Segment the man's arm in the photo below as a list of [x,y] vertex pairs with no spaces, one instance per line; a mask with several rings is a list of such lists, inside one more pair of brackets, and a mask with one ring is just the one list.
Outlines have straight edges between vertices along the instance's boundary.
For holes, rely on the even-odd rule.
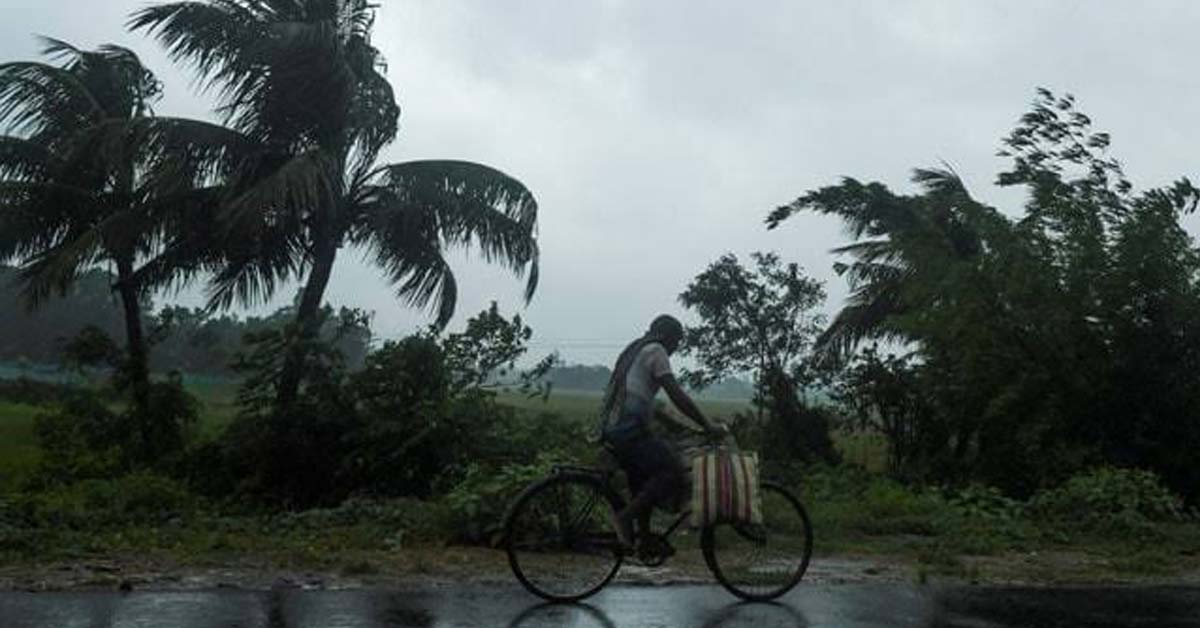
[[676,379],[671,373],[656,378],[658,382],[679,411],[697,423],[707,432],[713,432],[718,430],[702,413],[691,398],[682,388]]

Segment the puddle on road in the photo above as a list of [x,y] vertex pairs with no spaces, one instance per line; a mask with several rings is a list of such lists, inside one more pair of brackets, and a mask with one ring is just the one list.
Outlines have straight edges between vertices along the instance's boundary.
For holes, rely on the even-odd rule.
[[779,604],[741,604],[721,588],[710,586],[612,586],[582,605],[546,605],[514,586],[430,587],[413,590],[306,591],[299,588],[268,591],[211,590],[202,592],[70,593],[0,593],[0,627],[9,628],[515,628],[800,628],[808,626],[914,626],[922,628],[1049,625],[1106,627],[1163,625],[1200,628],[1200,589],[1142,588],[1077,589],[946,588],[881,585],[802,585]]

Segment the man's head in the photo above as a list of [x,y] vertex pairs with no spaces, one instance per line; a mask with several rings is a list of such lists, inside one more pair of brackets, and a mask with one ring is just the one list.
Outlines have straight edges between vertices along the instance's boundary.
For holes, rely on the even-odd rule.
[[674,353],[682,340],[684,331],[683,326],[678,320],[669,315],[663,314],[655,318],[650,325],[649,335],[657,340],[662,344],[669,354]]

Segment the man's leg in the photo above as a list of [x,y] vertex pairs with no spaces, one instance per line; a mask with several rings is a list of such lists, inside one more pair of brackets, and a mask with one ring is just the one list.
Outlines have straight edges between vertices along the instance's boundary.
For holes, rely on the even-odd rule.
[[650,438],[640,442],[629,451],[628,459],[630,472],[627,473],[635,497],[618,517],[619,532],[624,542],[635,543],[633,524],[637,522],[636,536],[645,539],[650,529],[650,521],[654,506],[672,497],[683,488],[684,482],[683,470],[669,446],[662,439]]
[[645,542],[648,538],[653,508],[664,503],[675,495],[682,487],[682,478],[673,472],[655,477],[646,483],[642,491],[634,500],[627,510],[633,510],[632,516],[636,517],[638,542]]

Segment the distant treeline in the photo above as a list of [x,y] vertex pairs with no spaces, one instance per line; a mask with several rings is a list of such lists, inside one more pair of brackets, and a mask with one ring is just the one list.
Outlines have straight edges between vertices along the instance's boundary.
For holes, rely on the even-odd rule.
[[[87,272],[62,295],[49,299],[34,311],[26,307],[17,279],[18,270],[0,265],[0,354],[0,361],[18,365],[52,365],[60,363],[64,344],[88,326],[97,328],[119,341],[123,336],[123,322],[121,309],[111,290],[116,277],[100,269]],[[150,366],[152,370],[162,372],[174,370],[213,375],[234,375],[233,364],[246,334],[281,328],[294,318],[293,307],[281,308],[270,315],[241,317],[230,314],[212,315],[199,308],[167,306],[155,311],[151,302],[142,305],[144,327],[151,332]],[[363,363],[371,338],[369,329],[364,326],[341,330],[336,345],[352,370]]]
[[[123,337],[121,307],[112,294],[113,275],[101,269],[89,271],[64,294],[50,299],[34,311],[26,307],[20,293],[16,269],[0,265],[0,362],[18,365],[52,365],[60,363],[63,345],[87,326],[96,327],[118,340]],[[154,337],[149,359],[153,371],[162,372],[173,370],[212,375],[235,375],[232,367],[246,334],[280,328],[292,320],[292,308],[285,307],[267,316],[212,315],[198,308],[165,306],[155,311],[148,301],[143,306],[143,322]],[[611,374],[610,367],[597,365],[569,365],[552,368],[545,378],[557,389],[603,392]],[[371,341],[370,330],[364,327],[343,333],[337,344],[352,371],[361,366]],[[753,385],[739,378],[730,378],[704,389],[703,396],[714,398],[747,399],[753,396]]]
[[[569,365],[556,367],[548,372],[546,379],[557,389],[588,391],[604,391],[611,375],[611,369],[605,366],[595,365]],[[700,396],[717,399],[750,399],[754,393],[752,384],[740,378],[728,378],[700,390]]]

